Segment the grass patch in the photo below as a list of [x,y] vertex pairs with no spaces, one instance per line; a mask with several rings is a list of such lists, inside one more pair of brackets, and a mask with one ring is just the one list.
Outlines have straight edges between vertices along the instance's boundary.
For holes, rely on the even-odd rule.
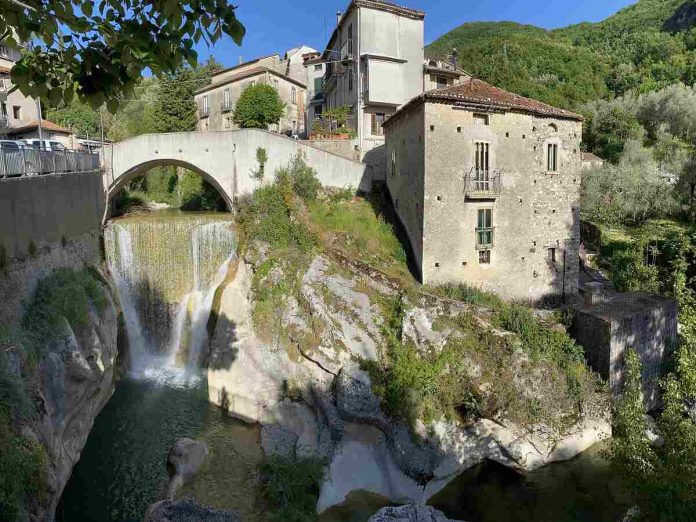
[[491,308],[500,308],[504,305],[504,301],[497,295],[466,284],[451,284],[427,287],[427,291],[432,294],[450,299],[456,300],[468,304],[481,306]]
[[386,202],[381,194],[373,194],[368,198],[354,197],[348,198],[344,192],[338,192],[327,199],[314,201],[309,208],[311,228],[321,239],[324,245],[337,249],[349,257],[374,267],[405,284],[413,284],[414,280],[408,268],[406,251],[397,236]]
[[264,495],[270,507],[269,518],[274,521],[285,522],[306,522],[317,520],[316,505],[319,496],[321,479],[323,479],[325,463],[323,459],[316,458],[294,459],[285,457],[273,456],[263,462],[260,468],[262,478]]

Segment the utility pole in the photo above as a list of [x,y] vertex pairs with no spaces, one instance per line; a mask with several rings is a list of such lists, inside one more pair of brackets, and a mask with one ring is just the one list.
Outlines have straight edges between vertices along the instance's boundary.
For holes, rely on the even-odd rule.
[[43,133],[42,126],[42,112],[40,100],[38,97],[36,101],[37,106],[38,122],[38,131],[40,143],[39,149],[42,150],[44,149]]

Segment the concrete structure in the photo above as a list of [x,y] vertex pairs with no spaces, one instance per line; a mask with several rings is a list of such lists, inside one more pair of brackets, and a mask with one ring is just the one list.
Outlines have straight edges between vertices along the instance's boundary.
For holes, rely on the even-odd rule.
[[18,49],[11,47],[0,41],[0,137],[6,136],[10,129],[27,124],[38,119],[38,110],[36,102],[33,98],[25,96],[18,90],[9,93],[13,85],[10,79],[10,70],[20,58],[20,53]]
[[86,265],[97,265],[101,262],[100,243],[100,227],[106,202],[100,172],[89,172],[4,179],[0,181],[0,297],[0,322],[7,324],[17,324],[22,318],[22,304],[32,293],[38,280],[59,267],[82,268]]
[[276,89],[285,105],[285,113],[280,122],[267,130],[284,133],[289,131],[295,134],[304,134],[305,128],[306,76],[300,52],[312,49],[304,47],[291,50],[283,60],[278,54],[256,59],[221,71],[214,75],[210,84],[196,92],[195,97],[199,116],[198,131],[234,130],[239,128],[233,120],[235,106],[244,89],[255,84],[268,84]]
[[[81,148],[75,135],[72,131],[59,125],[47,120],[42,120],[41,127],[41,133],[44,140],[52,140],[57,141],[64,145],[67,149],[75,150]],[[38,119],[31,122],[14,127],[9,130],[8,134],[11,139],[39,139]]]
[[589,289],[584,303],[576,307],[573,325],[574,338],[584,347],[586,359],[591,367],[609,382],[613,395],[617,396],[621,393],[624,380],[624,366],[626,350],[635,349],[639,355],[643,365],[642,373],[646,407],[651,409],[659,406],[660,397],[659,380],[663,374],[664,367],[677,344],[677,301],[646,292],[617,293],[613,292],[601,296],[601,289]]
[[386,121],[387,185],[397,213],[409,237],[415,262],[424,283],[465,283],[486,288],[506,297],[537,300],[549,295],[573,294],[577,292],[579,232],[577,208],[580,186],[582,117],[499,89],[482,81],[468,78],[458,85],[424,93],[414,99]]
[[371,189],[372,181],[363,164],[280,135],[256,129],[245,129],[225,132],[198,132],[142,135],[128,140],[105,146],[104,155],[105,159],[104,180],[109,200],[129,181],[156,166],[165,165],[178,165],[198,173],[219,190],[229,207],[237,196],[252,192],[260,183],[251,176],[258,167],[256,152],[258,147],[265,148],[269,159],[264,167],[269,177],[296,154],[301,153],[309,165],[315,168],[322,185],[338,187],[351,187],[367,192]]
[[383,152],[384,139],[382,125],[385,119],[412,98],[422,92],[424,49],[424,13],[380,0],[352,0],[345,11],[341,15],[322,56],[327,65],[324,82],[324,111],[341,106],[349,106],[358,141],[358,145],[365,162],[373,168],[375,177],[382,176],[385,160]]
[[460,70],[453,64],[445,60],[433,59],[425,59],[423,66],[423,92],[448,87],[454,85],[459,84],[463,76],[466,76],[464,72]]
[[605,160],[594,154],[590,152],[581,152],[582,166],[583,169],[600,168],[604,166]]

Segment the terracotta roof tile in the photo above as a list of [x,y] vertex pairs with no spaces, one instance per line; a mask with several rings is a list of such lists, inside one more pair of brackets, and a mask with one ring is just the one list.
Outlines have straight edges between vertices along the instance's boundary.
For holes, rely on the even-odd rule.
[[[53,122],[46,120],[42,120],[42,129],[52,131],[68,133],[72,134],[72,131]],[[30,130],[38,128],[38,120],[34,120],[30,122],[16,127],[12,127],[9,129],[9,133],[12,134],[19,132]]]
[[494,110],[520,112],[542,117],[552,117],[582,121],[583,117],[581,115],[503,90],[476,78],[465,78],[459,84],[426,92],[411,100],[392,116],[385,124],[424,101],[444,103],[469,107],[473,110]]

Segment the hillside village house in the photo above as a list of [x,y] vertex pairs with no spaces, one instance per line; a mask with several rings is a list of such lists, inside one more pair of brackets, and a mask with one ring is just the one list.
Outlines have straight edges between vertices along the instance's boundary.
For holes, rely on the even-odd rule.
[[424,49],[424,13],[419,11],[376,0],[352,0],[344,13],[342,13],[322,55],[326,68],[323,84],[324,111],[341,106],[347,106],[351,113],[349,121],[357,136],[357,144],[366,163],[373,165],[383,173],[384,157],[383,150],[370,156],[370,151],[384,145],[382,125],[387,117],[409,100],[422,92]]
[[578,210],[580,183],[582,118],[576,114],[507,92],[477,79],[467,78],[459,84],[425,93],[414,98],[386,121],[387,186],[397,213],[408,234],[414,258],[424,283],[466,283],[483,287],[510,298],[540,299],[548,295],[572,294],[577,293],[579,233]]
[[27,97],[17,90],[11,93],[8,93],[13,86],[10,79],[10,70],[19,59],[20,55],[19,50],[9,47],[0,41],[0,136],[7,136],[10,131],[14,128],[20,127],[31,123],[37,121],[38,117],[38,110],[36,102],[33,98]]
[[239,127],[232,121],[236,103],[245,87],[256,84],[268,84],[276,89],[285,105],[285,113],[279,123],[267,129],[276,132],[290,132],[297,134],[304,134],[306,87],[306,75],[301,55],[314,50],[305,46],[289,51],[283,59],[277,54],[252,60],[221,71],[213,75],[211,83],[195,93],[195,100],[198,110],[198,131],[234,130]]

